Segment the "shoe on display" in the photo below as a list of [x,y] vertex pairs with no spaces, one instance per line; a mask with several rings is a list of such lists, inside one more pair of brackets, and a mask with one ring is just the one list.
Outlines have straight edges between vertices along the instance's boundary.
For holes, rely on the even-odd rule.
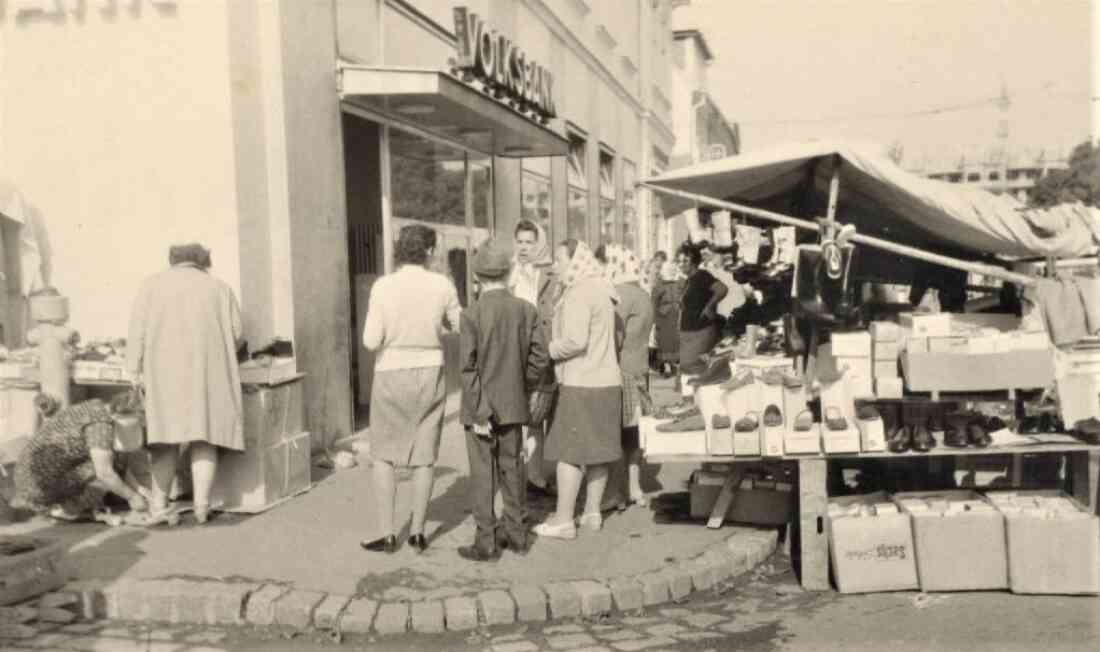
[[904,453],[909,451],[912,447],[912,432],[910,428],[903,423],[900,423],[891,431],[887,439],[887,447],[890,452],[897,453]]
[[828,407],[825,411],[825,423],[829,430],[834,431],[843,431],[848,429],[848,424],[847,420],[842,414],[839,408],[835,407]]
[[459,547],[457,551],[460,557],[469,561],[480,562],[495,562],[499,560],[502,552],[498,549],[488,551],[476,544],[473,545]]
[[667,423],[660,424],[655,428],[659,432],[689,432],[705,430],[705,422],[702,414],[692,414],[692,415],[680,418],[674,421]]
[[736,422],[735,427],[736,432],[752,432],[758,430],[759,426],[759,419],[757,413],[753,412],[750,412]]
[[712,421],[711,425],[713,430],[728,430],[731,426],[731,421],[728,416],[716,414],[712,416]]
[[912,447],[915,452],[926,453],[936,447],[937,443],[928,428],[921,422],[914,426],[910,426]]
[[814,424],[812,411],[808,410],[804,410],[796,416],[794,423],[794,430],[797,432],[807,432],[811,430]]
[[763,422],[766,427],[779,427],[783,425],[783,418],[780,409],[775,404],[770,404],[765,409],[763,417]]
[[724,361],[710,367],[703,373],[688,380],[688,384],[696,387],[723,383],[729,380],[732,375],[729,364]]
[[1095,417],[1090,417],[1089,419],[1077,421],[1073,430],[1073,434],[1078,438],[1090,444],[1100,444],[1100,421]]
[[786,371],[778,367],[774,367],[766,370],[761,376],[761,381],[767,385],[776,386],[784,385],[786,378]]
[[969,444],[966,425],[966,416],[959,414],[953,414],[946,417],[946,428],[944,436],[944,444],[949,447],[958,448],[966,448]]
[[752,369],[744,368],[739,370],[736,374],[732,374],[731,377],[720,385],[723,390],[730,391],[742,388],[755,382],[755,378]]
[[1021,435],[1036,434],[1041,433],[1042,423],[1041,415],[1030,415],[1021,419],[1017,426],[1017,433]]
[[966,429],[968,441],[972,446],[979,448],[986,448],[992,443],[992,439],[985,427],[984,420],[979,416],[970,420],[967,424]]
[[985,419],[983,426],[988,433],[993,433],[1007,428],[1007,424],[1000,418],[996,416],[992,416]]
[[882,416],[874,405],[862,405],[857,412],[857,419],[861,421],[870,421],[881,420]]

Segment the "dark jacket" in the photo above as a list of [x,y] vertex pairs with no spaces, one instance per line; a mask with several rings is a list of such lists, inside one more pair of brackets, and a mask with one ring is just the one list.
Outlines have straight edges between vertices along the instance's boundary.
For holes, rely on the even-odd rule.
[[460,352],[462,364],[462,422],[466,425],[483,424],[490,420],[497,425],[526,424],[530,418],[527,394],[539,387],[549,365],[549,358],[537,311],[533,306],[502,289],[488,291],[462,313],[460,333]]
[[[560,287],[557,274],[549,267],[542,267],[539,272],[538,291],[538,303],[537,307],[539,323],[543,341],[548,344],[551,338],[554,309],[560,293]],[[553,390],[557,384],[552,365],[548,365],[538,385],[538,389],[545,390]]]

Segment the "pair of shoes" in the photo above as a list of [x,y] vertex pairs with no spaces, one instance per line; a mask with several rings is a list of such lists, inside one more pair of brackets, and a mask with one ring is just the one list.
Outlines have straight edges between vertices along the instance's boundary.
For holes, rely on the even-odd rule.
[[577,525],[591,531],[598,531],[602,529],[603,518],[600,512],[582,514],[577,520]]
[[422,534],[414,534],[409,537],[408,544],[419,554],[425,552],[428,547],[426,537]]
[[694,414],[690,416],[681,418],[671,422],[658,425],[655,429],[659,432],[687,432],[705,430],[705,421],[701,414]]
[[921,453],[926,453],[938,445],[928,429],[922,422],[915,425],[908,425],[901,423],[887,436],[887,447],[890,452],[897,453],[903,453],[911,450]]
[[575,539],[577,534],[576,529],[576,525],[571,520],[555,525],[545,522],[536,525],[530,530],[538,536],[548,538],[556,538],[570,540]]
[[457,551],[460,557],[469,561],[480,562],[495,562],[499,560],[501,556],[501,552],[499,548],[488,551],[476,544],[459,547]]
[[388,554],[393,554],[398,548],[396,537],[393,535],[389,535],[370,541],[361,541],[360,546],[365,550],[372,552],[384,552]]
[[734,426],[736,432],[744,433],[757,431],[759,427],[759,415],[755,412],[748,412],[745,416],[738,420]]

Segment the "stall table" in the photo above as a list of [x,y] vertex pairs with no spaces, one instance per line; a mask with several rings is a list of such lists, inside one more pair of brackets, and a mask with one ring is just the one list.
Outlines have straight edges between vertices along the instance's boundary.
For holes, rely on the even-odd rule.
[[677,463],[698,464],[702,463],[733,464],[707,523],[708,528],[720,528],[732,503],[743,472],[742,463],[785,462],[797,464],[798,490],[798,509],[796,526],[800,532],[801,579],[804,590],[829,591],[829,545],[825,525],[828,505],[827,464],[830,460],[870,459],[881,458],[898,460],[943,457],[999,456],[1012,455],[1014,460],[1013,486],[1018,486],[1021,455],[1064,455],[1067,459],[1067,481],[1069,493],[1089,508],[1089,513],[1097,513],[1098,481],[1100,477],[1100,446],[1081,443],[1043,443],[983,448],[951,448],[939,447],[927,453],[902,453],[880,452],[818,455],[786,455],[782,457],[760,457],[721,455],[660,455],[646,456],[646,462],[654,464]]

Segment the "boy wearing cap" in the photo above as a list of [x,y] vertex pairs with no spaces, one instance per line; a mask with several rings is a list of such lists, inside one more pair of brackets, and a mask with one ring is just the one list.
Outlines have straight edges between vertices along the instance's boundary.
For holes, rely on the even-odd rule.
[[[465,427],[472,488],[471,499],[477,528],[474,544],[457,549],[461,557],[475,561],[492,561],[499,559],[501,548],[507,547],[521,555],[527,551],[525,454],[522,428],[530,419],[528,394],[536,388],[549,364],[549,358],[535,307],[510,293],[508,288],[511,254],[506,246],[490,239],[480,247],[473,260],[473,271],[481,288],[479,298],[462,312],[460,334],[462,370],[462,421]],[[503,512],[499,523],[494,512],[494,497],[498,487],[502,492]]]

